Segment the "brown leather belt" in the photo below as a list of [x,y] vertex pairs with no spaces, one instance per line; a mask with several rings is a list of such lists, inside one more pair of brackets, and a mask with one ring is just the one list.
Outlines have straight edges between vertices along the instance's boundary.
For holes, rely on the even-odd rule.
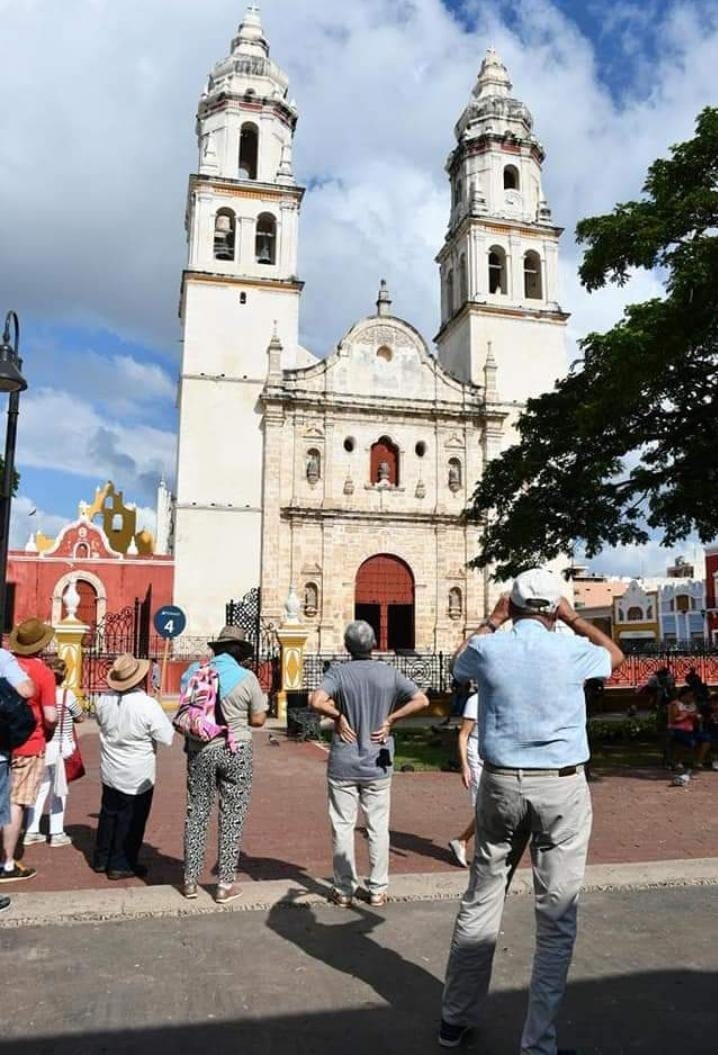
[[568,766],[556,769],[546,769],[503,767],[494,765],[488,762],[484,762],[484,768],[489,772],[501,775],[536,777],[568,777],[583,772],[584,768],[583,764]]

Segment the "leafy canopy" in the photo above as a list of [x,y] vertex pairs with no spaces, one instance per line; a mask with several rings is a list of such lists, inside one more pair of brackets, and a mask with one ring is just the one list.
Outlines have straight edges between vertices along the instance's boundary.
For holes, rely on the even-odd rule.
[[577,240],[586,247],[579,275],[589,292],[611,283],[626,284],[634,268],[659,269],[666,296],[628,306],[620,322],[605,334],[591,333],[580,342],[582,357],[552,391],[529,401],[518,421],[519,441],[490,463],[475,490],[468,516],[483,526],[480,552],[472,563],[477,566],[495,565],[494,574],[499,579],[572,550],[581,541],[589,558],[606,545],[644,543],[655,534],[668,546],[696,531],[704,543],[718,534],[718,408],[715,403],[718,360],[718,108],[707,107],[698,117],[695,138],[671,148],[671,158],[657,160],[650,167],[641,200],[617,205],[611,214],[585,219],[577,225]]

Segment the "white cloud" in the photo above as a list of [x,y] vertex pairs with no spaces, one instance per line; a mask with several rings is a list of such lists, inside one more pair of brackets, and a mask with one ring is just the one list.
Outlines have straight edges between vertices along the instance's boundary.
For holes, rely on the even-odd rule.
[[69,522],[68,518],[48,513],[40,508],[32,498],[26,495],[20,494],[12,500],[11,514],[10,537],[9,545],[11,549],[24,549],[31,535],[39,531],[52,538]]
[[19,430],[17,464],[26,466],[95,477],[99,480],[111,479],[129,495],[152,500],[160,475],[172,480],[175,460],[175,438],[173,433],[145,425],[126,425],[121,420],[104,418],[91,405],[65,390],[39,389],[30,392],[23,398],[21,426]]

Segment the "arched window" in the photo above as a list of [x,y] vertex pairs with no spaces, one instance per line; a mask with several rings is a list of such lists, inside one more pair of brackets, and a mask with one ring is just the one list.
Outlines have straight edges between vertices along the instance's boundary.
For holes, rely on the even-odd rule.
[[462,254],[460,258],[459,268],[460,284],[460,302],[462,305],[468,301],[468,276],[467,263],[465,254]]
[[493,246],[489,251],[488,260],[489,282],[489,293],[494,294],[498,293],[503,294],[507,294],[506,255],[504,249],[498,246]]
[[222,260],[234,260],[236,223],[234,213],[228,209],[221,209],[216,213],[214,233],[214,258]]
[[629,608],[627,614],[627,621],[642,621],[643,617],[643,610],[637,606],[633,606]]
[[452,492],[456,492],[460,490],[462,485],[462,468],[461,461],[457,458],[450,458],[448,465],[448,484],[449,488]]
[[503,172],[503,184],[505,190],[519,190],[519,173],[517,168],[513,165],[506,165]]
[[399,453],[398,448],[388,436],[384,436],[371,446],[370,469],[371,484],[383,483],[397,486],[399,482]]
[[462,590],[458,587],[453,587],[449,590],[448,609],[449,618],[457,620],[461,618],[463,609],[462,598]]
[[449,269],[446,279],[446,315],[447,319],[453,315],[454,309],[454,284],[453,269]]
[[525,253],[524,258],[524,293],[526,298],[531,299],[542,299],[542,291],[541,260],[538,253],[532,250]]
[[309,582],[305,584],[304,593],[304,614],[310,618],[316,616],[318,609],[319,594],[317,584],[313,582]]
[[79,560],[85,560],[90,558],[90,548],[87,542],[77,542],[74,547],[73,552],[73,558]]
[[258,216],[256,230],[255,249],[256,263],[272,265],[276,263],[276,219],[271,213],[263,213]]
[[308,449],[306,461],[306,477],[309,483],[313,484],[317,483],[321,476],[321,454],[316,448]]
[[256,180],[257,176],[258,141],[258,131],[257,126],[251,123],[242,124],[240,135],[239,160],[239,175],[240,179]]

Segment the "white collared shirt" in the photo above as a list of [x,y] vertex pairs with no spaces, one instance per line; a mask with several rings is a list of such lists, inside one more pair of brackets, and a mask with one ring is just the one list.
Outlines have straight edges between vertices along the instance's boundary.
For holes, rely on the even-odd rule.
[[174,733],[172,725],[158,702],[138,688],[122,694],[115,693],[103,695],[96,704],[96,716],[100,732],[101,756],[101,779],[103,784],[127,794],[134,795],[142,793],[154,786],[156,773],[156,744],[171,745]]

